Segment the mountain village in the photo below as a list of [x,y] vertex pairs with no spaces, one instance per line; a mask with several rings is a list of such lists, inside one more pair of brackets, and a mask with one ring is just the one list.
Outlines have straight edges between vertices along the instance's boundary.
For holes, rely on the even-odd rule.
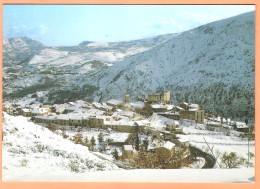
[[[90,150],[97,151],[107,154],[112,154],[116,160],[121,159],[131,159],[139,152],[150,153],[154,153],[160,150],[166,152],[176,152],[180,151],[187,153],[186,156],[191,155],[198,155],[190,145],[190,141],[185,138],[186,133],[183,130],[183,124],[197,125],[204,126],[204,130],[216,131],[228,133],[231,131],[237,132],[241,134],[249,132],[249,128],[245,123],[232,121],[229,119],[220,117],[216,114],[202,110],[198,104],[190,104],[182,101],[179,105],[172,105],[170,99],[170,92],[166,92],[159,94],[148,94],[147,98],[142,101],[132,102],[129,95],[125,95],[123,101],[113,99],[103,103],[96,102],[90,103],[80,100],[63,104],[45,105],[39,105],[33,104],[22,107],[18,105],[4,105],[4,111],[12,115],[21,115],[25,117],[36,124],[46,127],[53,131],[61,130],[63,138],[68,138],[76,143],[88,146]],[[216,162],[215,156],[209,153],[203,152],[202,157],[209,155],[213,160],[212,168]],[[87,135],[84,139],[82,133],[97,133],[89,139]],[[70,130],[70,135],[65,132]],[[201,152],[200,148],[196,150]]]

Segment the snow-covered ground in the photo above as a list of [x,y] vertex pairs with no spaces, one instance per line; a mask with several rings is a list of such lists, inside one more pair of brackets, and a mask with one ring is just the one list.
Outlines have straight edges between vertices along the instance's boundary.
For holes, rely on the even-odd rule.
[[[219,163],[221,161],[220,156],[227,152],[227,153],[234,152],[239,156],[245,158],[247,161],[248,157],[248,148],[249,146],[249,152],[255,154],[255,141],[251,140],[248,145],[248,140],[249,139],[240,137],[239,135],[243,134],[243,133],[232,130],[226,130],[212,131],[206,130],[206,128],[204,124],[197,124],[197,127],[194,121],[191,125],[191,122],[187,120],[184,120],[181,126],[183,127],[183,132],[184,130],[185,135],[177,135],[181,140],[190,142],[190,144],[194,145],[202,149],[211,153],[209,150],[208,146],[208,144],[211,149],[213,148],[213,152],[215,156],[218,160]],[[251,163],[255,164],[255,159],[253,156],[250,160],[250,164]],[[217,163],[215,166],[218,167]]]
[[19,116],[15,117],[4,114],[3,127],[3,135],[2,156],[3,161],[2,165],[3,169],[3,180],[7,181],[12,180],[23,180],[23,178],[28,178],[24,180],[38,180],[41,178],[47,178],[52,177],[49,175],[70,175],[76,172],[83,173],[94,171],[102,171],[119,169],[114,163],[99,158],[93,153],[89,151],[87,147],[77,144],[75,144],[69,140],[63,138],[62,136],[58,135],[43,127],[27,121],[26,117]]
[[[3,161],[2,165],[3,169],[3,181],[59,181],[100,182],[190,182],[194,183],[205,182],[210,182],[214,183],[221,182],[230,183],[239,182],[254,182],[254,168],[224,169],[215,168],[206,170],[185,168],[176,170],[153,170],[149,169],[129,170],[124,170],[117,167],[113,162],[111,155],[102,154],[98,152],[90,152],[87,147],[75,144],[69,140],[61,137],[58,132],[54,133],[44,127],[28,122],[27,118],[20,116],[14,117],[4,113],[3,128]],[[222,153],[225,151],[234,151],[244,157],[248,148],[240,146],[245,146],[246,142],[234,136],[230,137],[226,137],[220,134],[214,134],[216,132],[197,129],[193,126],[189,126],[188,122],[184,121],[183,126],[188,135],[182,135],[189,139],[192,144],[201,147],[204,145],[201,137],[205,137],[210,146],[214,145],[214,150],[217,149]],[[89,140],[92,135],[97,139],[98,131],[82,131],[83,136],[88,136]],[[125,133],[121,135],[113,132],[108,136],[115,137],[124,137]],[[66,131],[71,138],[76,132],[74,131]],[[253,143],[250,144],[250,152],[254,152]],[[104,138],[108,137],[107,133],[103,131]]]

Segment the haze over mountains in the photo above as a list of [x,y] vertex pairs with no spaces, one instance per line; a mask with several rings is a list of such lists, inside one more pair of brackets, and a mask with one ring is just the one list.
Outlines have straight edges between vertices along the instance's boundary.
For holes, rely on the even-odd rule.
[[159,93],[165,91],[171,91],[172,103],[177,104],[183,101],[200,104],[203,109],[215,111],[225,117],[242,118],[249,117],[254,119],[255,92],[255,12],[250,12],[238,16],[215,22],[184,32],[176,34],[169,34],[146,39],[121,42],[105,43],[86,41],[81,43],[77,46],[65,47],[47,47],[36,41],[24,37],[4,39],[3,44],[3,88],[4,100],[17,99],[37,93],[36,101],[43,103],[59,103],[81,99],[91,101],[104,101],[112,98],[122,99],[125,94],[130,94],[133,101],[138,97],[147,96],[148,93]]

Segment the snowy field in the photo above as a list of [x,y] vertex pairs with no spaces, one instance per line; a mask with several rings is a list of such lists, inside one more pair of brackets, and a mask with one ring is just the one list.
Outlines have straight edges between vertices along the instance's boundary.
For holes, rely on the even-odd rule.
[[[223,153],[228,152],[226,153],[235,152],[239,156],[245,158],[247,161],[248,157],[248,148],[250,153],[255,154],[255,141],[253,140],[249,141],[249,146],[248,143],[248,139],[240,136],[243,133],[232,130],[228,130],[215,129],[215,131],[210,131],[206,130],[206,126],[203,124],[197,124],[197,127],[194,122],[192,124],[187,120],[182,123],[183,130],[186,135],[177,135],[181,140],[190,142],[190,144],[194,145],[202,149],[202,150],[210,152],[209,147],[213,150],[214,155],[220,163],[220,157]],[[250,160],[250,163],[255,164],[255,159],[253,156]],[[218,168],[218,164],[216,164],[215,167]],[[243,166],[240,167],[243,168]]]
[[[173,170],[150,170],[152,169],[126,170],[120,168],[115,164],[111,155],[102,154],[102,153],[89,151],[87,147],[75,144],[71,141],[60,136],[58,132],[52,132],[46,128],[27,121],[27,118],[20,116],[14,117],[4,113],[3,128],[3,160],[2,164],[3,170],[3,181],[62,181],[69,182],[73,181],[82,182],[188,182],[195,183],[206,182],[215,183],[219,182],[230,183],[248,183],[254,182],[254,168],[248,168],[242,167],[239,169],[221,169],[217,168],[208,170],[186,168]],[[226,138],[226,144],[222,144],[225,137],[219,138],[221,134],[214,136],[214,140],[209,140],[210,136],[209,132],[202,135],[197,131],[208,132],[203,130],[195,129],[195,126],[185,126],[184,122],[184,131],[191,135],[182,135],[190,137],[191,143],[197,146],[204,145],[200,137],[204,136],[211,146],[214,145],[214,149],[217,149],[222,152],[231,150],[234,151],[234,146],[238,146],[236,153],[242,148],[240,155],[245,155],[247,151],[246,147],[240,148],[238,144],[244,146],[247,142],[235,137],[231,139]],[[96,138],[99,132],[97,131],[90,131],[92,132],[83,131],[83,135],[89,137],[93,136]],[[112,132],[111,136],[117,138],[124,137]],[[250,151],[254,152],[253,148],[254,144],[250,144]],[[72,135],[72,131],[67,134]]]

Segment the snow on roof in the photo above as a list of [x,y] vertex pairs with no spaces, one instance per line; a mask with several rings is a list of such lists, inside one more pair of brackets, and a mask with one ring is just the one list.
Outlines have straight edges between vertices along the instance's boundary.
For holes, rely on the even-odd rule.
[[135,121],[137,125],[142,126],[144,126],[150,123],[148,120],[141,120],[139,121]]
[[144,102],[138,101],[136,102],[131,102],[130,104],[134,109],[137,108],[143,108],[144,106]]
[[173,105],[166,105],[167,110],[171,110],[176,106]]
[[112,109],[113,108],[105,103],[103,104],[96,102],[91,103],[97,108],[101,109],[102,108],[108,110]]
[[107,116],[98,115],[95,117],[98,119],[103,119]]
[[[83,118],[84,117],[76,114],[60,114],[62,115],[58,115],[57,118],[57,119],[62,120],[70,120],[68,119],[77,120],[82,120]],[[87,117],[86,115],[85,117]]]
[[236,122],[236,127],[239,128],[248,128],[248,127],[245,123],[241,122]]
[[32,113],[36,113],[34,114],[41,113],[39,114],[45,113],[49,111],[49,108],[36,108],[32,110]]
[[176,125],[180,125],[178,121],[174,121],[172,122]]
[[134,113],[129,111],[125,111],[124,113],[123,111],[123,115],[129,117],[133,117]]
[[190,104],[189,107],[196,108],[200,106],[197,104]]
[[107,138],[111,139],[115,142],[125,142],[127,139],[129,135],[129,133],[111,133]]
[[182,110],[184,109],[178,106],[176,106],[177,109]]
[[194,108],[187,110],[189,111],[197,111],[199,109],[192,109]]
[[57,118],[57,119],[64,120],[69,120],[70,119],[69,115],[65,114],[60,114],[62,115],[58,115]]
[[35,116],[35,118],[49,120],[56,120],[57,118],[57,116]]
[[164,144],[163,148],[164,147],[170,150],[175,146],[175,144],[169,141],[168,141]]
[[157,115],[159,114],[154,113],[151,121],[151,125],[150,123],[151,127],[152,127],[158,130],[164,130],[166,127],[165,122],[170,121],[167,123],[171,124],[170,122],[174,121],[173,120],[166,118],[162,116]]
[[150,106],[154,109],[165,108],[166,108],[165,105],[159,104],[154,104]]
[[133,149],[132,145],[124,145],[124,150],[127,151],[133,151]]
[[26,108],[22,109],[23,112],[28,112],[26,113],[31,112],[31,110]]
[[119,100],[114,99],[110,99],[112,100],[107,101],[107,103],[115,105],[119,105],[124,102]]
[[118,125],[123,126],[135,126],[136,125],[134,121],[129,121],[121,120],[119,121],[104,121],[104,125],[105,125],[120,126]]

